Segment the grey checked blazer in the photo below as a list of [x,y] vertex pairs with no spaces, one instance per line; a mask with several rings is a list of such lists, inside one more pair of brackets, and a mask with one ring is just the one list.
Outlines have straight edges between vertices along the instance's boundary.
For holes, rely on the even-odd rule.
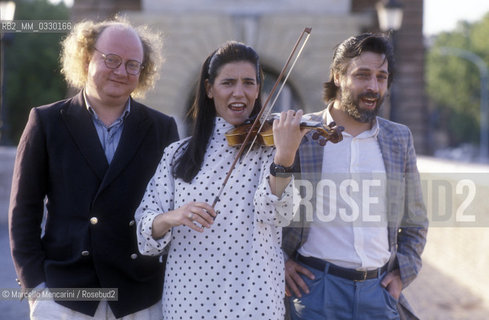
[[[388,237],[391,255],[388,265],[388,272],[399,267],[404,289],[414,280],[421,268],[421,254],[425,246],[428,224],[427,214],[423,201],[420,181],[416,163],[416,157],[411,132],[406,126],[377,117],[380,131],[377,137],[386,170],[388,184],[387,191]],[[307,134],[299,148],[300,164],[300,179],[308,179],[315,187],[321,177],[323,157],[323,148]],[[288,257],[294,257],[297,250],[307,239],[309,231],[308,224],[302,211],[300,221],[284,229],[283,234],[283,248]],[[401,295],[400,303],[402,307],[400,311],[404,318],[411,319],[415,318],[405,298]],[[324,111],[307,115],[311,120],[322,121]],[[330,161],[338,161],[336,158]]]

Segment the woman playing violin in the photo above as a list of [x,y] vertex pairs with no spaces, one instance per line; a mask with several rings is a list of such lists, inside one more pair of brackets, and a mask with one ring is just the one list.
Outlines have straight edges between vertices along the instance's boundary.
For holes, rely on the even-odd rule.
[[164,319],[235,319],[239,318],[284,319],[284,263],[281,248],[281,227],[288,225],[293,216],[293,193],[292,178],[269,174],[272,163],[285,167],[293,166],[296,151],[305,132],[299,125],[303,112],[285,111],[273,125],[275,147],[254,146],[246,158],[242,158],[234,170],[215,209],[210,204],[219,192],[226,174],[238,151],[236,147],[228,146],[225,133],[259,112],[261,105],[262,74],[258,56],[252,48],[237,42],[227,42],[207,58],[202,67],[196,97],[191,111],[194,117],[193,135],[169,146],[149,184],[136,214],[139,250],[145,255],[157,255],[168,251],[168,256],[162,303]]

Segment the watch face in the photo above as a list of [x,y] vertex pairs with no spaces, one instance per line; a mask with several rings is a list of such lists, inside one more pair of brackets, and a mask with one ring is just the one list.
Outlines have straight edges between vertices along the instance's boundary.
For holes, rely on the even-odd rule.
[[290,177],[288,176],[292,175],[292,167],[288,168],[283,166],[272,163],[270,167],[270,171],[271,175],[275,176],[279,175],[282,177]]
[[280,165],[275,165],[275,171],[278,173],[285,173],[286,171],[285,167],[284,167]]

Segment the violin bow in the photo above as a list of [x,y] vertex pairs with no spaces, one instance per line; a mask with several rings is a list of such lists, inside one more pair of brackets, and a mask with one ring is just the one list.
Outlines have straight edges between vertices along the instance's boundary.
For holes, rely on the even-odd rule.
[[[309,38],[312,28],[306,27],[296,42],[288,58],[277,79],[260,111],[256,117],[239,150],[225,178],[221,187],[212,204],[213,209],[219,201],[225,187],[237,163],[245,151],[246,145],[250,140],[253,131],[259,124],[266,110],[267,110],[266,117],[269,115],[290,74],[303,50]],[[291,67],[288,71],[285,79],[282,83],[278,92],[275,96],[273,103],[268,108],[267,106],[271,98],[274,94],[278,86],[285,74],[291,61],[295,55],[295,58]],[[247,156],[256,140],[256,137],[261,130],[263,126],[264,121],[261,121],[262,122],[253,141],[250,146],[246,154]],[[300,45],[297,55],[295,53]],[[304,35],[305,39],[303,41]]]
[[[247,157],[257,139],[258,135],[261,131],[265,123],[265,120],[270,116],[271,112],[281,93],[290,75],[308,40],[310,35],[311,28],[306,28],[303,32],[292,52],[276,82],[262,108],[262,110],[266,110],[266,112],[260,112],[256,119],[259,119],[260,126],[257,131],[257,133],[252,141],[249,146],[247,152],[244,157],[245,158]],[[281,82],[283,74],[287,67],[293,54],[295,49],[300,42],[304,34],[307,34],[294,60],[283,81]],[[274,99],[271,104],[267,107],[268,102],[273,95],[277,85],[280,81],[281,83],[278,92],[274,95]],[[254,129],[253,125],[251,129]]]

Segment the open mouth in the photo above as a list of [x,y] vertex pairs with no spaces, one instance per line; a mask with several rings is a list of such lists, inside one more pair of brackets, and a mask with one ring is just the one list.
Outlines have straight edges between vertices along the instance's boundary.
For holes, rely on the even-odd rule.
[[242,103],[232,103],[227,107],[233,111],[240,112],[244,111],[246,108],[246,104]]
[[366,106],[370,108],[374,108],[376,105],[377,99],[369,98],[362,98],[361,100]]
[[380,98],[380,95],[376,93],[368,92],[361,94],[358,97],[364,106],[369,109],[374,109],[376,106]]

